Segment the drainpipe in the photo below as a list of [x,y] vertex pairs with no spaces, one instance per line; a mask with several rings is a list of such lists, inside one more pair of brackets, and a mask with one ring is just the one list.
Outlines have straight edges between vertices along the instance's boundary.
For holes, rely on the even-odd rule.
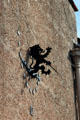
[[73,48],[69,53],[69,55],[71,63],[73,76],[74,84],[74,89],[75,97],[75,101],[76,115],[76,120],[80,120],[80,48]]

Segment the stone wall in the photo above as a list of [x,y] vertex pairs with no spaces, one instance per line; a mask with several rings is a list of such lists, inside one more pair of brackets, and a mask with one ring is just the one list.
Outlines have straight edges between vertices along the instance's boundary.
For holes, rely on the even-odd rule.
[[[72,38],[76,39],[76,29],[74,12],[69,3],[68,0],[13,0],[4,0],[2,1],[0,0],[0,55],[0,119],[3,120],[75,120],[75,107],[74,102],[73,83],[70,64],[68,58],[68,53],[72,46]],[[47,59],[51,61],[52,62],[52,66],[57,70],[60,75],[57,74],[49,67],[51,69],[51,73],[49,76],[41,75],[41,81],[38,87],[38,89],[35,95],[30,94],[27,88],[24,88],[24,82],[23,78],[22,78],[24,71],[25,70],[21,68],[18,52],[22,49],[23,57],[25,57],[27,49],[35,44],[39,44],[44,50],[48,47],[50,47],[53,49]],[[36,82],[33,78],[30,83],[31,86],[35,86]],[[33,116],[30,115],[30,108],[31,104],[33,108]],[[19,40],[21,44],[19,47],[18,44]],[[24,89],[23,94],[20,92]]]

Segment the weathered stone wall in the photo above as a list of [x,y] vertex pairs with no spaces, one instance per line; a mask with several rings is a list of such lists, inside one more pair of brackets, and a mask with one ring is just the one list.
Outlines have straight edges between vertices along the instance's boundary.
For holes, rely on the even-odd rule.
[[[0,11],[0,119],[3,120],[75,120],[74,96],[73,93],[73,82],[71,72],[70,64],[67,57],[68,55],[68,51],[71,49],[72,45],[72,38],[76,39],[76,32],[75,19],[74,12],[67,0],[12,0],[4,0],[2,1],[0,0],[0,6],[2,6]],[[31,95],[28,90],[29,89],[25,88],[23,94],[21,94],[21,90],[22,90],[24,85],[22,77],[24,72],[20,65],[20,60],[18,54],[18,53],[21,47],[22,51],[25,58],[26,51],[29,47],[34,45],[39,43],[41,47],[45,49],[45,48],[49,46],[53,48],[48,58],[52,63],[53,67],[59,72],[62,77],[62,78],[58,75],[52,70],[50,76],[41,75],[42,80],[41,81],[36,94],[35,95]],[[29,109],[30,105],[32,105],[34,109],[33,113],[34,112],[33,116],[30,116]],[[19,41],[21,42],[21,46],[19,48],[18,44],[18,40]],[[34,85],[36,81],[32,80],[32,84]],[[18,29],[20,31],[20,35],[17,34]]]

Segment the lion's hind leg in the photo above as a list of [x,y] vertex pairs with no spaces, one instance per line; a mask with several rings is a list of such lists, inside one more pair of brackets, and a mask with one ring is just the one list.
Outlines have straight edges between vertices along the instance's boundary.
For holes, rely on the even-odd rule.
[[40,68],[42,72],[42,74],[47,74],[45,75],[50,74],[51,71],[48,69],[49,70],[45,71],[45,66],[43,65],[41,66],[40,67]]

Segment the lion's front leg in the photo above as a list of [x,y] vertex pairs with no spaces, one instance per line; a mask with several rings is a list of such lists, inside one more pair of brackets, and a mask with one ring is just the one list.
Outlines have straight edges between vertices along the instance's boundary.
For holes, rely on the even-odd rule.
[[52,48],[48,47],[47,49],[46,47],[46,53],[43,55],[41,56],[44,58],[48,56],[51,51]]

